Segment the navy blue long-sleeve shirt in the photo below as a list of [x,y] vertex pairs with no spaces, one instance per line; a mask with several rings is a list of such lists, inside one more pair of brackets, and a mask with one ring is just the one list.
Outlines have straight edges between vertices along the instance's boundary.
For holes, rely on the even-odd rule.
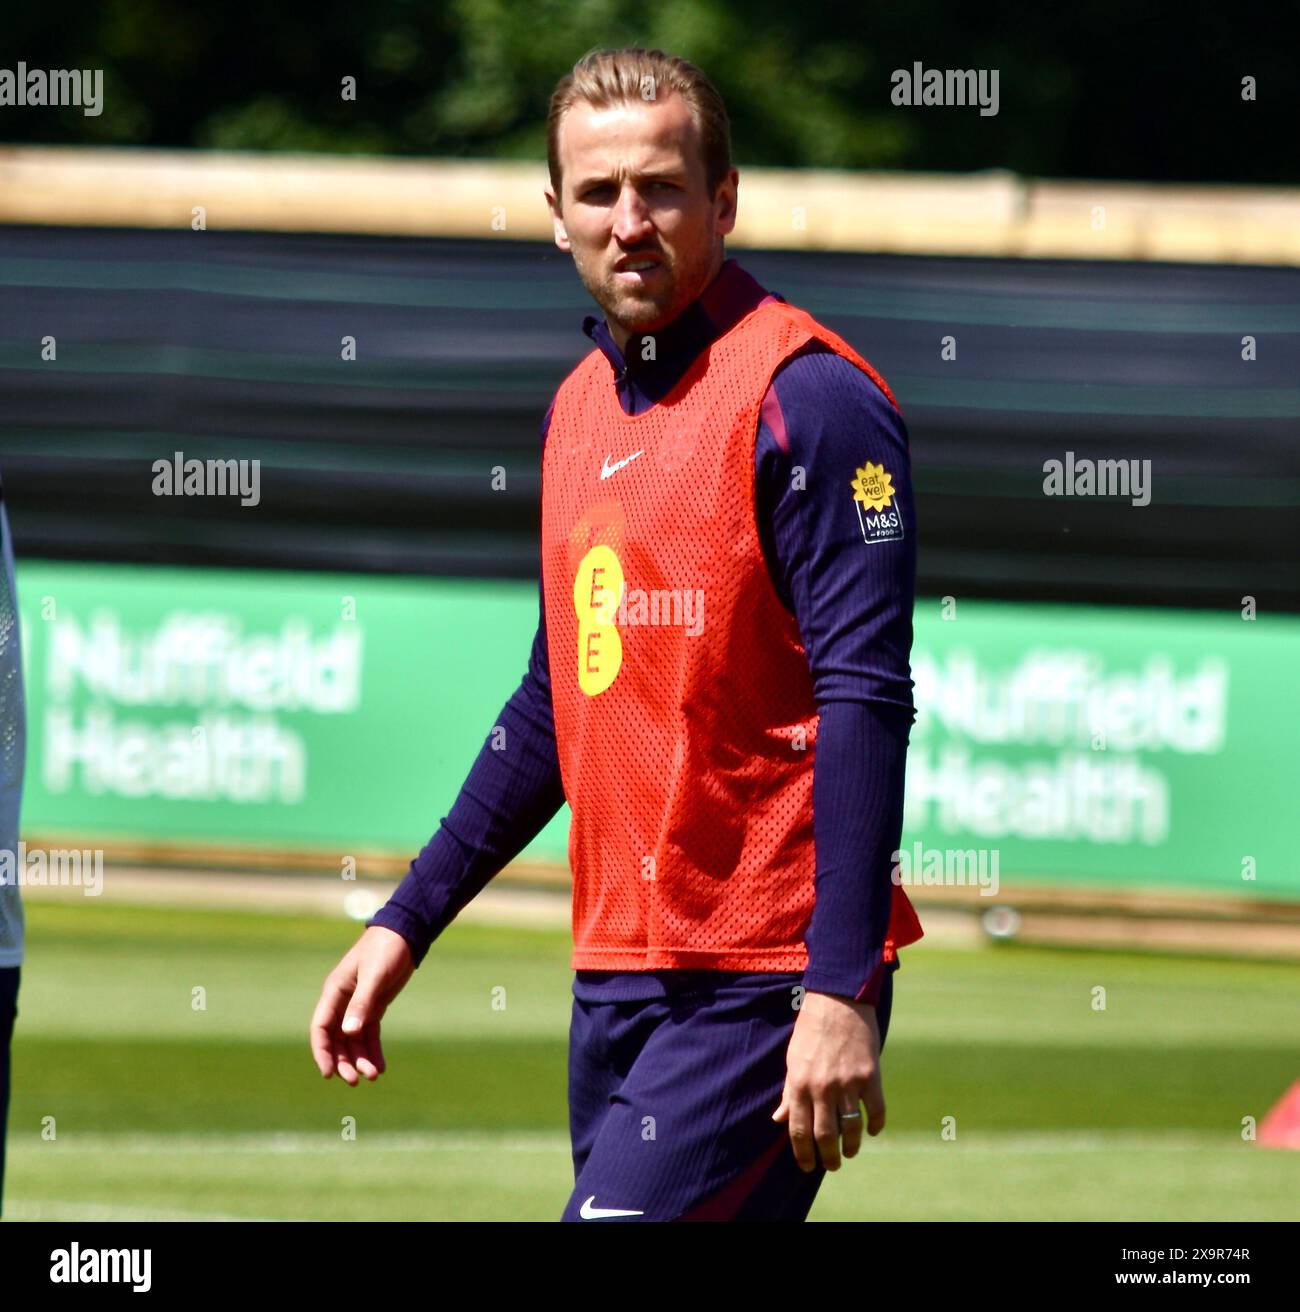
[[[862,371],[818,342],[812,342],[778,368],[762,404],[755,445],[756,511],[760,540],[777,595],[795,616],[808,659],[819,717],[813,787],[816,898],[806,942],[810,959],[804,972],[781,972],[808,989],[876,1003],[884,976],[883,947],[893,889],[889,874],[901,834],[906,745],[914,713],[910,672],[916,537],[906,428],[890,402]],[[454,804],[385,907],[369,921],[404,935],[419,965],[432,942],[476,894],[539,833],[564,802],[553,722],[543,599],[539,588],[539,623],[525,676],[498,718],[509,747],[498,752],[485,742]],[[620,403],[627,414],[640,414],[664,398],[702,349],[770,295],[731,258],[708,289],[671,324],[654,334],[653,352],[635,335],[620,352],[605,322],[588,315],[582,328],[608,358]],[[870,461],[890,474],[903,535],[869,541],[851,486],[857,470]],[[663,996],[667,977],[700,971],[576,971],[574,994],[596,1001]],[[541,431],[544,444],[552,412],[548,409]],[[742,979],[767,972],[724,972]]]

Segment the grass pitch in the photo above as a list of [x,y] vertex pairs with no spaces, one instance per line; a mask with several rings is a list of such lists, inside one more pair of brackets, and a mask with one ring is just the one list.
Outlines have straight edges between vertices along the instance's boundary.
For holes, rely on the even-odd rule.
[[[354,1090],[315,1071],[306,1030],[324,976],[360,930],[339,919],[168,910],[77,901],[28,904],[28,946],[15,1042],[5,1210],[6,1219],[110,1219],[553,1220],[573,1186],[566,1117],[566,1049],[571,1000],[567,934],[455,924],[435,946],[384,1022],[388,1073]],[[1300,966],[1001,946],[977,952],[921,945],[905,950],[883,1065],[889,1126],[822,1186],[811,1220],[1300,1220],[1300,1155],[1243,1142],[1243,1118],[1261,1118],[1300,1073]],[[340,1134],[346,1116],[357,1118],[354,1143]]]

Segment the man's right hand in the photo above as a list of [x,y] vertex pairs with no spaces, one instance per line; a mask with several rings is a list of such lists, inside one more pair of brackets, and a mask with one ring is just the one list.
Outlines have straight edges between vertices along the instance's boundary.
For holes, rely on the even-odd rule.
[[380,1023],[384,1012],[412,975],[414,964],[408,944],[402,936],[382,926],[370,926],[327,977],[311,1021],[310,1040],[313,1056],[324,1079],[336,1072],[351,1086],[359,1084],[359,1073],[373,1082],[386,1068],[380,1041]]

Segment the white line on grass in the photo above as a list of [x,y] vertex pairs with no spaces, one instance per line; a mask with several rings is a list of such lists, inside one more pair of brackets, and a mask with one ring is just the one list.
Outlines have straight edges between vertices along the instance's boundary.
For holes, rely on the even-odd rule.
[[452,1152],[572,1153],[568,1135],[551,1131],[532,1133],[483,1134],[436,1132],[393,1133],[389,1132],[362,1133],[356,1141],[346,1142],[334,1135],[281,1132],[226,1134],[78,1134],[63,1132],[57,1142],[21,1146],[10,1139],[10,1154],[35,1156],[97,1152],[119,1155],[170,1156],[226,1154],[279,1155],[315,1155],[325,1152]]
[[9,1221],[122,1221],[233,1222],[270,1221],[279,1219],[243,1215],[183,1210],[174,1208],[162,1209],[124,1206],[79,1200],[43,1199],[39,1201],[17,1201],[7,1196],[4,1206],[4,1220]]
[[[64,1134],[56,1143],[36,1145],[9,1144],[14,1157],[91,1153],[150,1156],[229,1155],[316,1155],[326,1152],[378,1153],[447,1152],[571,1155],[569,1136],[555,1131],[501,1133],[423,1131],[362,1133],[355,1142],[344,1142],[332,1135],[279,1132],[228,1134]],[[1172,1153],[1241,1150],[1248,1148],[1231,1128],[1219,1136],[1210,1132],[1162,1132],[1077,1130],[1017,1132],[970,1132],[954,1141],[941,1140],[938,1131],[890,1131],[864,1140],[862,1151],[892,1155],[954,1153],[961,1155],[1041,1155],[1122,1152]]]

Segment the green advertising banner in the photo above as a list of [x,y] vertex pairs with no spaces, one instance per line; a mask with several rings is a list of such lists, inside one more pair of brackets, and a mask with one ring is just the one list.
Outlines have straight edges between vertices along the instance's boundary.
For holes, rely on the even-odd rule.
[[[28,753],[23,830],[344,853],[377,851],[414,856],[445,815],[498,713],[524,674],[537,621],[537,586],[467,581],[22,562],[17,570],[28,706]],[[564,859],[568,814],[549,825],[532,854]]]
[[[17,567],[29,714],[24,832],[70,837],[123,840],[413,856],[437,826],[525,670],[537,619],[536,584],[134,567],[27,561]],[[919,711],[909,754],[906,829],[900,862],[918,884],[927,865],[974,856],[994,862],[998,877],[1121,887],[1169,886],[1247,894],[1300,896],[1300,618],[926,600],[918,602],[913,667]],[[531,857],[564,861],[568,818],[564,810],[526,850]]]
[[917,841],[930,848],[988,849],[999,862],[1001,875],[1133,888],[1165,884],[1229,892],[1300,896],[1300,734],[1300,617],[963,602],[919,602],[912,665],[918,714],[909,749],[904,854]]

